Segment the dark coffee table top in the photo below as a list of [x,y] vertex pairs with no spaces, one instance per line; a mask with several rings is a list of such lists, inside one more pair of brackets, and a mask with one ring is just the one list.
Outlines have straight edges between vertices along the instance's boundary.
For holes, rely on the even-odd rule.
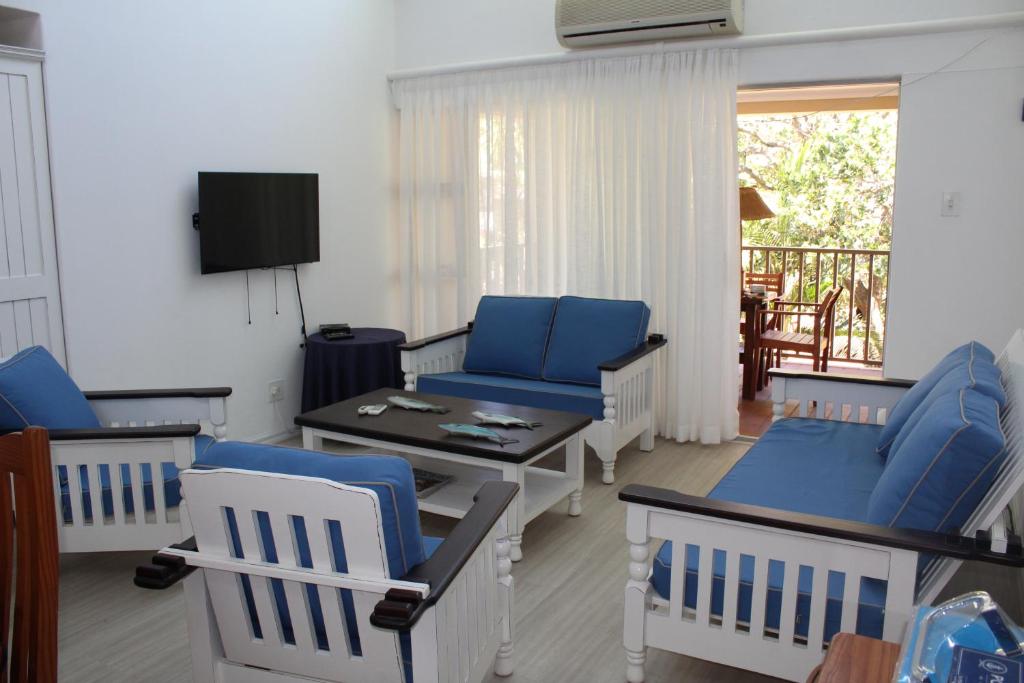
[[[385,388],[299,415],[294,420],[296,425],[389,442],[519,464],[532,458],[587,427],[593,420],[587,415],[451,397]],[[486,425],[503,436],[518,439],[518,443],[501,445],[485,440],[449,435],[437,426],[443,423],[477,424],[471,413],[477,410],[515,416],[529,422],[539,422],[543,425],[532,430]],[[357,410],[359,406],[386,403],[389,396],[406,396],[450,408],[446,414],[405,410],[392,405],[380,416],[358,416]]]

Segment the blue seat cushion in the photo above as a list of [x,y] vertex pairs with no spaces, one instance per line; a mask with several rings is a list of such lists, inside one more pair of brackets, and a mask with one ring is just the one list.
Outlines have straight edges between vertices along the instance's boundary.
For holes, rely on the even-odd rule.
[[461,372],[454,372],[421,376],[417,378],[417,392],[460,397],[464,398],[585,414],[599,420],[603,419],[603,397],[598,387],[532,380],[519,378]]
[[81,391],[71,378],[46,349],[40,346],[33,346],[19,352],[0,365],[0,429],[13,430],[32,425],[53,429],[90,428],[101,427],[100,423]]
[[[178,469],[173,462],[162,462],[161,466],[160,479],[163,483],[165,507],[170,508],[177,507],[181,502],[180,483],[178,476]],[[104,464],[97,468],[100,481],[101,499],[101,514],[106,518],[113,518],[113,488],[111,484],[110,471],[114,464]],[[117,464],[124,510],[128,514],[135,514],[134,495],[132,485],[133,474],[128,464]],[[62,517],[65,524],[73,524],[71,500],[66,467],[61,465],[58,469]],[[144,511],[152,513],[155,509],[155,497],[153,486],[152,467],[141,467],[141,477]],[[93,521],[91,502],[92,491],[86,466],[79,465],[79,477],[85,521],[89,523]],[[198,434],[194,439],[195,454],[197,458],[216,441],[206,434]]]
[[[857,521],[864,521],[871,494],[884,470],[884,464],[874,451],[880,426],[800,418],[790,418],[776,421],[710,492],[708,498]],[[880,638],[886,582],[867,579],[859,589],[858,633]],[[785,567],[782,562],[769,562],[769,580],[766,625],[773,629],[778,628],[781,611],[781,590]],[[843,592],[841,575],[832,575],[827,580],[826,640],[839,630]],[[651,580],[656,591],[668,600],[671,588],[671,542],[664,542],[655,560]],[[802,567],[798,576],[797,633],[806,638],[809,616],[812,575]],[[741,555],[738,618],[742,621],[749,619],[752,581],[754,574],[753,557]],[[713,557],[712,614],[721,617],[724,587],[725,553],[717,550]],[[689,578],[697,572],[697,548],[687,546],[687,578],[684,583],[686,606],[696,607],[696,581]]]
[[462,367],[467,371],[539,379],[541,375],[545,351],[557,300],[550,297],[525,297],[485,296],[480,298]]
[[601,375],[598,366],[603,362],[613,360],[631,351],[643,343],[646,335],[651,311],[643,301],[610,300],[564,296],[558,300],[544,363],[543,376],[544,380],[600,386]]
[[[870,637],[881,638],[884,621],[884,609],[887,585],[883,580],[863,579],[859,588],[856,633]],[[856,586],[844,586],[845,574],[830,571],[826,584],[826,600],[824,638],[827,643],[841,628],[842,603],[845,590],[858,590]],[[768,570],[768,586],[766,600],[765,628],[775,631],[780,627],[784,573],[790,569],[781,561],[770,560]],[[801,565],[798,571],[795,633],[804,638],[808,636],[813,576],[813,569]],[[751,615],[755,557],[741,554],[739,565],[739,588],[737,598],[737,621],[748,625]],[[672,541],[665,541],[653,561],[651,581],[653,587],[662,598],[669,600],[671,595]],[[687,543],[684,555],[686,568],[683,595],[684,605],[690,609],[696,609],[700,548]],[[712,586],[710,614],[722,618],[725,586],[726,553],[715,549],[712,559]]]
[[857,521],[865,520],[870,497],[884,470],[884,464],[874,451],[880,426],[802,418],[789,418],[774,422],[768,430],[731,469],[709,494],[710,498]]
[[867,517],[869,523],[905,528],[944,532],[959,528],[979,504],[995,477],[1005,457],[1005,440],[999,420],[1000,408],[998,401],[975,390],[964,388],[957,392],[946,393],[936,398],[907,436],[894,446],[885,469],[870,498]]
[[373,490],[379,499],[390,575],[396,578],[402,576],[425,559],[425,550],[420,527],[415,486],[411,467],[407,461],[399,457],[375,455],[361,456],[343,456],[280,446],[227,441],[214,444],[196,461],[196,468],[223,467],[321,478]]
[[[994,353],[978,341],[972,341],[953,350],[942,359],[904,394],[890,412],[882,431],[877,449],[882,458],[887,456],[898,434],[910,417],[942,379],[953,369],[959,368],[969,376],[973,376],[977,361],[983,361],[991,365],[994,361]],[[982,391],[994,389],[982,376]],[[993,398],[999,397],[993,394]]]

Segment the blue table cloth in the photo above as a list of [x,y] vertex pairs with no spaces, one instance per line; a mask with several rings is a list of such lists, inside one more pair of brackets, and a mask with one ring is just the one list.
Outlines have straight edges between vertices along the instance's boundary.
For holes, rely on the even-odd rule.
[[327,341],[318,333],[309,336],[306,346],[303,379],[302,412],[306,412],[384,387],[402,388],[404,383],[398,346],[406,342],[405,334],[397,330],[382,328],[352,328],[353,338],[343,340]]

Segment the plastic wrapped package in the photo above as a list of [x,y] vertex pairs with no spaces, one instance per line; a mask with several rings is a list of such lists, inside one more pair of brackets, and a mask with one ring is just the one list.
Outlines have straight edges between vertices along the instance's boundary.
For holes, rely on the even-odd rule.
[[1017,683],[1024,680],[1024,633],[985,592],[974,592],[959,597],[932,608],[920,607],[904,642],[899,665],[894,678],[895,683]]

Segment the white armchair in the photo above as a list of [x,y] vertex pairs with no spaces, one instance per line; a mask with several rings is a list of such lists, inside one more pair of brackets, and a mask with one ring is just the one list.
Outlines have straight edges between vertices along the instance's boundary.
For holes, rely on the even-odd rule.
[[[191,532],[186,512],[180,501],[177,471],[191,467],[197,453],[215,440],[225,440],[227,428],[226,398],[232,393],[229,387],[83,392],[103,428],[50,429],[51,452],[61,552],[152,550],[177,541]],[[205,427],[213,436],[199,433]]]

